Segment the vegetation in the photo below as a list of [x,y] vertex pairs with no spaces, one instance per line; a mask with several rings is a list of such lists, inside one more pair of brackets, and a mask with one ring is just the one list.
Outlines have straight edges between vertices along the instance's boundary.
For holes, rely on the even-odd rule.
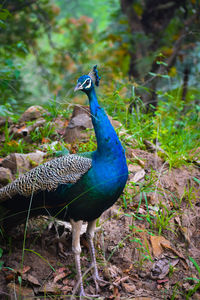
[[[102,0],[84,2],[80,0],[70,1],[52,0],[34,0],[30,1],[6,0],[0,6],[0,116],[6,119],[5,125],[0,128],[0,153],[1,159],[11,153],[30,153],[47,145],[46,151],[52,156],[57,150],[61,154],[67,151],[80,153],[95,150],[96,144],[94,134],[90,132],[90,136],[87,141],[74,144],[65,143],[61,134],[56,130],[55,119],[69,120],[74,103],[83,103],[81,96],[74,95],[73,88],[78,77],[95,64],[99,64],[99,71],[102,76],[100,84],[99,99],[109,115],[120,123],[117,129],[126,150],[132,149],[149,150],[149,143],[154,147],[153,152],[163,159],[163,165],[169,172],[179,167],[180,173],[186,167],[191,168],[195,163],[199,171],[200,123],[200,84],[199,1],[195,0],[174,1]],[[194,212],[198,201],[197,196],[200,180],[192,174],[184,189],[181,197],[171,189],[158,184],[161,174],[153,167],[151,172],[145,174],[143,181],[136,183],[130,180],[119,202],[118,216],[123,215],[131,220],[130,231],[110,252],[107,261],[111,261],[117,251],[123,248],[127,242],[133,243],[139,254],[139,258],[133,267],[143,269],[145,263],[153,262],[153,257],[147,237],[154,236],[177,239],[186,236],[185,248],[189,249],[185,226],[181,226],[177,220],[184,218],[184,209]],[[9,119],[16,125],[22,112],[33,104],[42,105],[47,111],[44,126],[35,128],[30,134],[29,140],[21,136],[15,136],[9,125]],[[189,265],[197,275],[186,276],[174,285],[171,299],[189,298],[199,291],[200,283],[200,261],[196,261],[189,253],[188,257]],[[26,236],[24,236],[24,250],[35,253],[45,261],[49,261],[37,251],[25,247]],[[127,159],[130,166],[140,164],[140,157]],[[169,278],[177,275],[176,267],[170,265]],[[5,265],[3,251],[0,247],[0,269]],[[35,121],[26,121],[25,126],[34,126]],[[151,203],[153,194],[158,200],[155,205]],[[59,140],[53,151],[50,143]],[[190,285],[184,289],[183,283]],[[105,261],[105,255],[101,261]]]

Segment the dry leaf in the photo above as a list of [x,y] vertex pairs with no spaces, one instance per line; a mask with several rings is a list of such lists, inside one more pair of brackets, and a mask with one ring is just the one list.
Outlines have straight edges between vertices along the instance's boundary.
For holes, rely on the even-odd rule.
[[19,284],[14,283],[10,283],[7,285],[9,292],[9,294],[15,297],[10,298],[12,299],[30,299],[30,300],[35,298],[34,295],[35,297],[33,290],[30,288],[24,287],[19,285]]
[[162,244],[163,245],[168,245],[169,248],[170,246],[170,242],[163,237],[161,236],[150,236],[150,240],[151,244],[154,257],[159,257],[163,252]]
[[42,144],[48,143],[47,144],[51,142],[51,140],[47,138],[43,137],[42,138]]
[[66,277],[68,275],[64,272],[62,273],[61,273],[55,276],[54,280],[52,281],[55,283],[62,279]]
[[18,272],[24,274],[28,272],[31,268],[30,266],[24,266],[22,270],[22,273],[20,269],[19,268]]
[[186,269],[188,269],[188,266],[186,260],[182,254],[182,253],[179,252],[170,246],[166,244],[161,243],[162,247],[164,247],[166,249],[170,250],[176,255],[180,258],[181,258],[181,261],[183,265],[185,268]]
[[169,280],[167,277],[166,279],[158,280],[157,281],[158,284],[160,284],[168,282]]
[[142,167],[146,166],[145,165],[145,162],[143,161],[137,156],[133,153],[133,152],[132,150],[131,154],[138,164]]
[[61,282],[65,285],[67,285],[69,283],[69,279],[67,278],[66,278]]
[[61,288],[62,291],[71,292],[73,288],[71,286],[67,286],[67,285]]
[[123,273],[128,273],[133,269],[133,265],[132,263],[129,267],[129,268],[123,270]]
[[173,259],[173,260],[166,258],[161,258],[153,264],[151,271],[151,276],[153,280],[157,279],[161,280],[164,279],[169,272],[169,269],[170,265],[174,267],[179,261],[179,259]]
[[126,293],[131,293],[135,291],[136,289],[135,285],[134,284],[122,283],[122,287],[123,287]]
[[118,287],[114,286],[114,290],[113,295],[115,300],[116,300],[120,299],[120,295],[119,292]]
[[122,278],[118,276],[114,282],[113,283],[113,284],[118,286],[121,282],[125,281],[130,278],[129,277],[129,276],[124,277]]
[[13,281],[15,278],[16,274],[15,273],[11,273],[7,275],[6,276],[5,278],[7,282]]
[[35,285],[40,286],[40,284],[37,278],[29,274],[28,273],[27,279],[29,282]]
[[64,273],[62,272],[68,271],[65,267],[61,267],[63,268],[56,269],[54,274],[52,275],[55,277],[58,275],[56,274]]
[[49,282],[47,283],[39,289],[40,292],[47,293],[57,294],[58,290],[60,290],[62,287],[62,285],[52,282]]

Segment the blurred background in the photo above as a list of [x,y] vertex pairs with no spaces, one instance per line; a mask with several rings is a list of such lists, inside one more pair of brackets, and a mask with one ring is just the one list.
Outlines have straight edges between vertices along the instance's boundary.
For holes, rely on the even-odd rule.
[[200,95],[200,41],[200,13],[198,0],[179,0],[175,1],[159,0],[90,0],[86,1],[76,0],[2,0],[0,7],[0,92],[1,115],[5,110],[7,114],[14,107],[20,111],[31,104],[44,103],[57,99],[58,103],[75,99],[72,88],[80,74],[88,72],[94,64],[98,64],[99,69],[102,74],[101,87],[102,98],[119,92],[124,97],[124,101],[130,111],[141,101],[148,109],[151,105],[156,106],[160,100],[169,102],[170,94],[177,95],[181,101],[198,103]]

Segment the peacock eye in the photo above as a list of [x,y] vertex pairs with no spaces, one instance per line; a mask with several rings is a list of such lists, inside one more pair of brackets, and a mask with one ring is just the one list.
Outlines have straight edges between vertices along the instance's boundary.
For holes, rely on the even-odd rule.
[[87,86],[90,82],[89,78],[86,82]]

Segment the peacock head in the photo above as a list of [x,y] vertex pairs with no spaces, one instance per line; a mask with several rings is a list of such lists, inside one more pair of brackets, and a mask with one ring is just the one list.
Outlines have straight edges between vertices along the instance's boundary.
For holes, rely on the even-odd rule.
[[74,90],[75,91],[81,90],[82,91],[86,93],[87,93],[93,89],[94,87],[94,85],[99,86],[99,82],[100,78],[98,74],[97,67],[97,65],[95,65],[92,70],[88,75],[84,75],[78,78],[80,79],[77,80],[77,84]]

